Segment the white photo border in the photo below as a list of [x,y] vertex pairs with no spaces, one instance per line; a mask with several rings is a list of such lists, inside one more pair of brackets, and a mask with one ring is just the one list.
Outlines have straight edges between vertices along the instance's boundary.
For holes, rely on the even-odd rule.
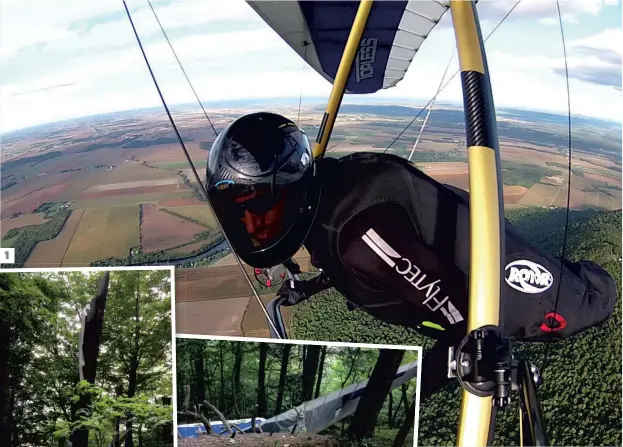
[[[413,426],[414,440],[413,447],[418,447],[419,427],[419,417],[421,386],[421,376],[423,353],[423,347],[419,346],[401,345],[372,344],[366,343],[354,343],[304,340],[298,339],[276,339],[260,337],[218,336],[191,334],[185,334],[179,333],[176,338],[213,341],[213,340],[228,341],[237,341],[253,343],[287,344],[300,345],[312,345],[332,347],[355,347],[365,349],[387,349],[411,351],[417,351],[418,355],[418,367],[416,377],[416,394],[415,417]],[[174,419],[174,447],[178,447],[177,424],[177,416]],[[174,400],[177,396],[177,371],[176,369],[174,381],[176,387],[174,390]],[[177,410],[177,405],[174,409]]]

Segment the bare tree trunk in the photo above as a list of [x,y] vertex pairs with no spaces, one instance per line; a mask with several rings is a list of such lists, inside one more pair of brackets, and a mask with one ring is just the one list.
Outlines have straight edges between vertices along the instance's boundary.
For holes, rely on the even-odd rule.
[[376,363],[361,399],[358,405],[348,430],[349,437],[356,440],[360,440],[364,438],[372,438],[378,417],[396,374],[404,355],[404,350],[385,349],[381,349]]
[[[163,443],[167,445],[173,443],[173,421],[170,421],[161,425],[157,430],[158,435],[158,439]],[[169,406],[172,402],[172,398],[167,396],[162,396],[162,405]]]
[[[403,387],[403,392],[401,393],[401,397],[396,407],[396,409],[393,413],[393,418],[391,422],[391,426],[394,427],[396,426],[397,417],[399,413],[399,411],[404,399],[406,398],[406,394]],[[408,410],[405,410],[405,414],[406,412]]]
[[178,415],[189,416],[201,421],[203,424],[207,434],[211,434],[212,430],[209,419],[204,416],[201,412],[197,413],[189,410],[190,391],[190,387],[191,386],[187,385],[184,387],[185,391],[185,395],[183,409],[177,412]]
[[196,352],[195,350],[195,360],[194,358],[195,366],[195,378],[197,385],[197,390],[196,388],[197,396],[197,400],[196,401],[200,402],[206,399],[205,372],[204,366],[205,360],[204,356],[203,343]]
[[229,433],[233,433],[232,427],[231,425],[221,411],[216,408],[215,406],[208,402],[209,401],[204,400],[201,404],[205,405],[211,409],[221,420],[221,421],[226,428]]
[[[82,345],[80,346],[82,354],[79,358],[81,358],[83,364],[78,366],[81,370],[81,375],[85,380],[91,384],[95,382],[102,330],[104,319],[104,315],[108,293],[109,279],[110,272],[105,272],[101,278],[98,294],[92,299],[89,310],[84,319],[83,328],[81,337]],[[90,404],[90,396],[87,394],[82,394],[77,402],[71,405],[71,413],[73,421],[77,421],[81,418],[79,412],[88,408]],[[88,443],[89,433],[88,429],[81,429],[73,432],[70,437],[72,447],[87,447]]]
[[[344,388],[349,380],[354,368],[356,361],[357,357],[360,352],[359,348],[355,348],[355,352],[354,356],[351,356],[351,362],[348,373],[346,377],[342,383],[341,387]],[[350,353],[350,348],[346,348],[349,350],[348,352]]]
[[407,436],[413,425],[415,417],[415,394],[412,399],[410,407],[408,411],[405,416],[405,419],[393,443],[393,447],[403,447]]
[[275,409],[275,414],[280,414],[282,408],[284,392],[290,353],[293,345],[285,344],[284,343],[282,357],[280,374]]
[[312,399],[314,390],[315,375],[317,370],[321,346],[313,345],[308,345],[306,351],[306,355],[303,362],[302,381],[302,393],[301,395],[302,403]]
[[257,403],[257,415],[261,417],[265,417],[267,412],[267,404],[265,384],[265,372],[268,348],[268,345],[265,343],[259,343],[259,359],[258,380]]
[[393,403],[393,393],[390,389],[389,395],[388,410],[388,426],[393,429],[393,424],[392,426],[393,421],[392,417]]
[[325,359],[326,356],[327,346],[323,346],[321,352],[320,361],[319,363],[317,376],[316,387],[314,395],[314,398],[318,398],[320,394],[321,384]]
[[[120,447],[121,443],[120,432],[120,427],[121,417],[117,416],[115,419],[115,435],[113,439],[113,447]],[[118,383],[116,387],[116,396],[120,398],[123,394],[123,385],[122,383]]]
[[240,384],[241,366],[243,358],[243,346],[242,342],[235,342],[235,359],[234,368],[232,376],[232,395],[231,406],[234,410],[234,414],[236,418],[240,418],[240,413],[238,409],[238,405],[237,399],[240,394]]
[[[130,366],[128,392],[127,397],[131,398],[135,396],[137,384],[137,375],[139,364],[139,351],[140,329],[140,276],[141,272],[137,270],[137,283],[135,299],[135,306],[134,321],[135,325],[134,344]],[[134,447],[132,427],[133,421],[131,416],[126,417],[126,429],[128,432],[125,438],[125,447]]]
[[219,402],[219,406],[224,409],[225,405],[225,398],[224,389],[225,385],[224,381],[224,366],[223,349],[223,345],[224,341],[220,341],[219,344],[220,369],[220,383]]
[[404,404],[404,410],[405,414],[408,413],[408,403],[407,390],[407,386],[406,384],[402,384],[401,387],[402,396],[402,400]]

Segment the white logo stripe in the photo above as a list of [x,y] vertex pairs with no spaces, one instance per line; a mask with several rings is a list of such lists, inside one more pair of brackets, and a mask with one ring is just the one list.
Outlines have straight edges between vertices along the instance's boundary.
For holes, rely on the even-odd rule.
[[[395,269],[406,280],[419,291],[426,290],[426,299],[422,304],[426,306],[433,312],[439,310],[448,320],[452,325],[465,320],[457,309],[449,300],[448,295],[440,302],[435,297],[440,290],[440,286],[435,285],[441,281],[439,279],[427,285],[420,285],[428,277],[415,265],[409,259],[404,258],[389,245],[371,228],[366,233],[361,236],[362,240],[385,262],[391,267]],[[401,271],[398,267],[394,259],[400,259],[408,264],[408,266],[405,271]],[[426,303],[432,300],[437,306],[432,307]],[[447,309],[443,306],[447,301]]]
[[371,240],[389,256],[396,258],[400,258],[401,256],[378,235],[373,229],[369,229],[366,234]]
[[396,265],[394,261],[389,258],[368,236],[364,234],[362,237],[363,241],[378,255],[391,267],[393,267]]
[[450,324],[455,324],[456,322],[453,317],[451,313],[447,313],[449,312],[444,308],[442,306],[441,311],[445,317],[449,320]]
[[448,308],[453,317],[454,317],[455,323],[458,322],[463,321],[463,318],[459,312],[451,302],[448,302]]

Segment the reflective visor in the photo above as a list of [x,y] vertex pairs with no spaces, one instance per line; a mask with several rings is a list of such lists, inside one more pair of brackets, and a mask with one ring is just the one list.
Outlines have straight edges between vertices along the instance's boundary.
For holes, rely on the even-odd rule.
[[243,194],[242,194],[235,198],[235,202],[244,210],[254,214],[265,214],[275,207],[278,203],[279,199],[273,196],[269,190],[257,190]]
[[254,251],[265,249],[278,242],[291,227],[299,213],[302,198],[297,192],[295,188],[276,188],[251,186],[244,188],[232,187],[213,193],[212,200],[219,218],[232,242],[237,246],[237,250],[244,249]]

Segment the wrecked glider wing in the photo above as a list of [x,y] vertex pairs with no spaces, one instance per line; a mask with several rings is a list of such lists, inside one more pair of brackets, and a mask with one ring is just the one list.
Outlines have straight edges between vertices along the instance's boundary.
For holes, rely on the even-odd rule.
[[[449,1],[380,1],[373,4],[354,64],[346,84],[346,93],[366,94],[393,87],[402,80],[410,64],[421,45],[449,7]],[[346,1],[262,1],[246,1],[264,21],[321,76],[333,83],[360,2]]]
[[[309,401],[266,420],[261,425],[263,432],[289,432],[296,427],[298,431],[302,431],[310,433],[318,433],[333,424],[354,413],[369,381],[365,380]],[[391,391],[417,376],[418,360],[400,366],[391,385]]]

